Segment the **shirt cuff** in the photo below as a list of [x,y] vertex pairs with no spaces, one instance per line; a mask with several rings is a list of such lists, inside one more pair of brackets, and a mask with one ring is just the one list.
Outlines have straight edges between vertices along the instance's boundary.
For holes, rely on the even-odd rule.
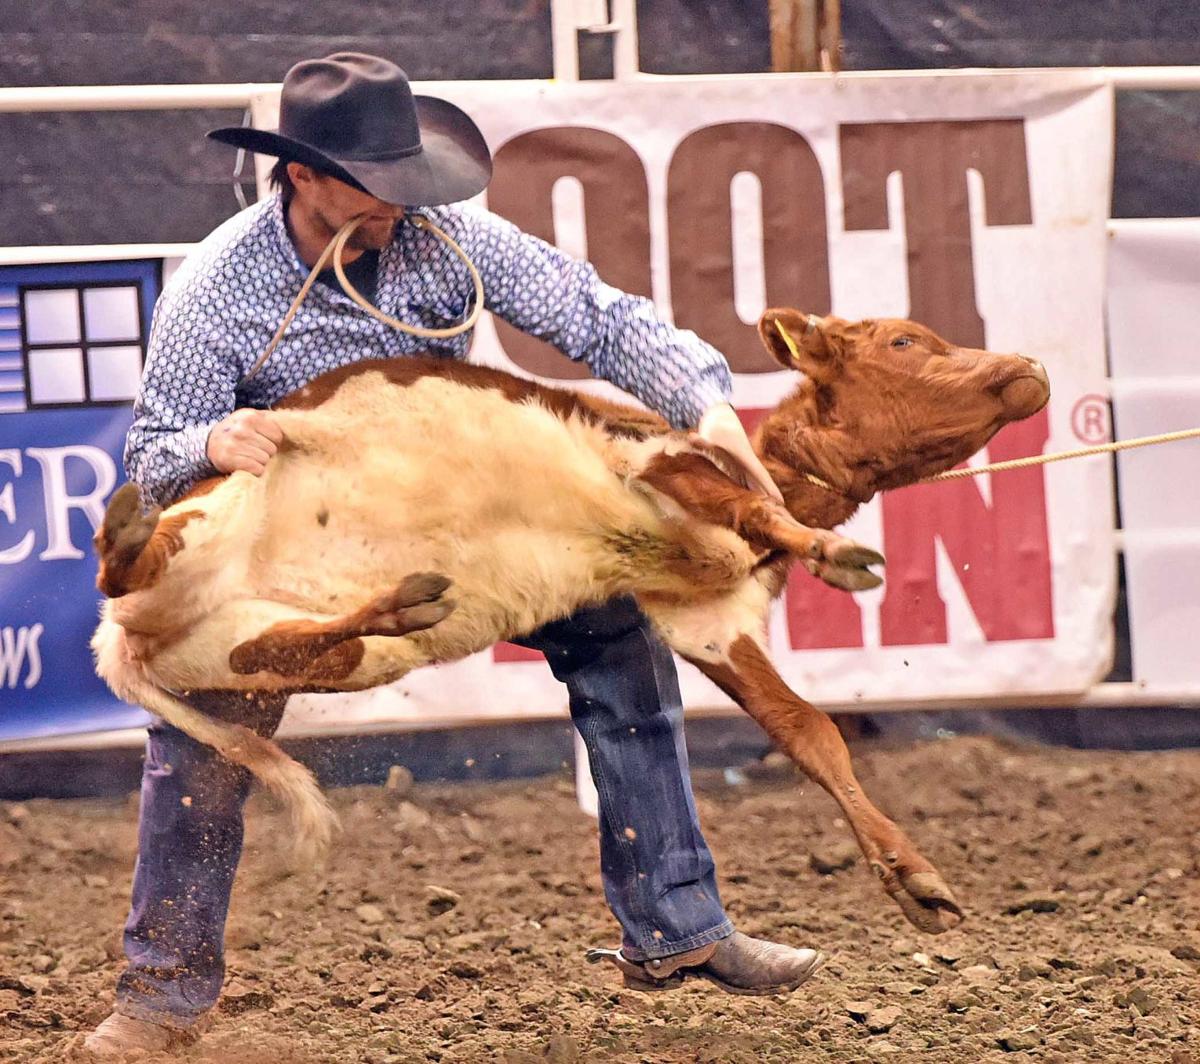
[[182,454],[196,474],[196,481],[211,476],[218,475],[218,471],[209,458],[207,452],[208,438],[216,422],[190,426],[180,431],[178,437]]
[[692,429],[697,427],[705,412],[714,405],[731,403],[730,388],[719,381],[708,378],[701,378],[685,393],[681,393],[678,398],[678,406],[676,411],[679,421],[677,428]]

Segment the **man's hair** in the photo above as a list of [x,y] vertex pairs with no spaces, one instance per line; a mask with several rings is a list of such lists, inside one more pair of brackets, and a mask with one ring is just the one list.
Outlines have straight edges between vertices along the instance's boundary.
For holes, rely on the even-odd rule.
[[[287,170],[288,163],[295,160],[280,158],[273,166],[270,172],[268,181],[271,187],[279,191],[284,205],[288,204],[295,195],[295,186]],[[309,164],[304,164],[316,173],[348,183],[343,176],[332,173],[327,169]],[[351,187],[356,187],[363,191],[362,186],[352,182]]]
[[271,187],[279,191],[284,204],[288,204],[295,194],[295,187],[287,171],[287,166],[290,160],[283,158],[279,158],[272,168],[269,177],[269,183]]

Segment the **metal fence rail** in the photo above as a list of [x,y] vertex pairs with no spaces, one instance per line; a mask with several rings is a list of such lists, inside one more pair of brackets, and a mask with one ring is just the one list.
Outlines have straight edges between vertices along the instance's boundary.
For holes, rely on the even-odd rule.
[[[241,84],[36,87],[0,87],[0,112],[65,112],[163,110],[209,108],[247,108],[256,97],[278,93],[280,85],[276,83],[247,83]],[[698,76],[709,82],[768,77],[816,79],[847,82],[884,76],[891,78],[920,77],[953,78],[986,75],[1024,75],[1044,68],[975,68],[948,70],[864,71],[829,73],[807,73],[694,75],[657,75],[635,72],[628,76],[649,80],[684,80]],[[1174,66],[1148,66],[1144,67],[1101,67],[1093,69],[1117,91],[1200,91],[1200,67]],[[417,91],[436,92],[437,82],[413,83]]]

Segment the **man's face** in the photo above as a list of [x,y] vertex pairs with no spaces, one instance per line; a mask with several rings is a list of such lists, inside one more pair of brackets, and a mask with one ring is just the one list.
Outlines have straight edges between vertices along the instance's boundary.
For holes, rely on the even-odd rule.
[[366,214],[366,219],[355,231],[347,242],[348,246],[360,250],[381,250],[391,242],[396,224],[404,214],[404,208],[384,202],[335,178],[317,172],[306,166],[293,163],[288,166],[296,189],[294,203],[333,236],[350,218]]

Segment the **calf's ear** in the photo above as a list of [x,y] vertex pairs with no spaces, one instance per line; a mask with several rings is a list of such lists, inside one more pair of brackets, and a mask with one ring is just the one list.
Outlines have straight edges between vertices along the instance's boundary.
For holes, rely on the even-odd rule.
[[840,345],[832,330],[828,329],[817,315],[806,315],[791,309],[769,309],[761,316],[758,326],[760,337],[769,352],[784,368],[800,371],[818,382],[827,383],[837,375],[840,358]]

